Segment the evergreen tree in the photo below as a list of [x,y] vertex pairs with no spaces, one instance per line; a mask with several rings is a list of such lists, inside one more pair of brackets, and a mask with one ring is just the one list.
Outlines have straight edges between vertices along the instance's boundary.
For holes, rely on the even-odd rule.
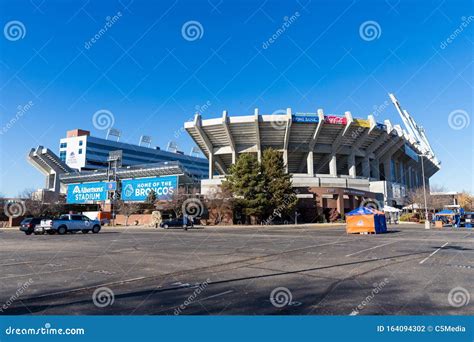
[[241,154],[234,165],[230,167],[227,178],[223,183],[223,187],[231,191],[236,200],[237,206],[241,207],[245,215],[260,219],[268,207],[268,200],[265,191],[265,178],[261,172],[261,167],[255,155],[251,154]]
[[273,149],[268,149],[263,152],[261,164],[254,154],[241,154],[234,165],[230,167],[227,178],[223,183],[223,187],[231,192],[235,198],[235,203],[236,207],[240,207],[245,215],[260,219],[265,218],[275,219],[274,214],[280,216],[284,214],[292,212],[297,202],[296,196],[292,188],[291,176],[286,173],[284,162],[280,152]]
[[292,212],[297,202],[297,198],[292,187],[291,175],[286,172],[284,161],[281,152],[271,148],[264,150],[262,157],[262,173],[265,179],[265,186],[267,197],[269,201],[269,208],[270,212],[266,214],[271,215],[274,210],[278,210],[279,214],[283,214]]

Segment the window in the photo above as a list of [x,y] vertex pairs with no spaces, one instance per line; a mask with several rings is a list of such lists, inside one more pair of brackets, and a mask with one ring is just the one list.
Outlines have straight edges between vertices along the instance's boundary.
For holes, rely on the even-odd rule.
[[60,148],[66,148],[67,147],[67,143],[65,142],[61,143],[60,144]]
[[71,215],[71,220],[76,221],[80,221],[82,220],[82,216],[80,215]]
[[82,148],[80,148],[78,154],[82,154]]
[[60,159],[63,161],[67,160],[66,159],[66,151],[60,151]]
[[81,139],[79,142],[79,146],[83,146],[83,142]]

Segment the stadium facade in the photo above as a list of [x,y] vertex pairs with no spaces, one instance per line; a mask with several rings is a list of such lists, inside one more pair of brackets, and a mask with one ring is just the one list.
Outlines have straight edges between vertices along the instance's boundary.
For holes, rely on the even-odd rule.
[[[45,175],[45,188],[38,190],[34,196],[39,199],[49,202],[56,200],[60,194],[66,194],[68,203],[79,203],[104,202],[109,200],[114,191],[121,191],[122,183],[127,185],[127,200],[144,201],[143,191],[153,189],[158,193],[166,192],[163,197],[168,194],[170,188],[174,188],[178,186],[199,186],[199,181],[208,174],[208,162],[203,158],[184,154],[178,150],[174,152],[164,151],[157,147],[153,148],[90,136],[90,132],[80,129],[76,129],[67,132],[67,137],[60,139],[59,147],[59,156],[49,149],[42,146],[31,149],[27,157],[29,162]],[[71,196],[72,191],[76,192],[75,196]]]
[[[335,208],[341,213],[347,212],[369,200],[377,200],[391,206],[403,206],[409,191],[423,186],[423,172],[429,190],[429,178],[440,169],[440,163],[436,158],[421,128],[417,126],[411,118],[412,125],[407,125],[407,131],[387,120],[382,123],[377,122],[372,114],[366,119],[354,118],[350,112],[345,112],[344,116],[325,115],[321,108],[315,113],[294,113],[289,109],[262,116],[256,108],[254,115],[240,116],[229,116],[225,110],[221,117],[203,120],[200,115],[196,114],[193,121],[184,123],[186,130],[208,159],[209,167],[208,178],[201,181],[201,192],[204,194],[214,188],[220,186],[230,167],[242,153],[253,153],[260,160],[264,149],[271,148],[281,151],[287,170],[292,176],[293,187],[298,190],[302,212],[308,212],[306,220],[313,220],[311,216],[320,215],[326,210]],[[399,105],[394,96],[390,95],[395,105]]]

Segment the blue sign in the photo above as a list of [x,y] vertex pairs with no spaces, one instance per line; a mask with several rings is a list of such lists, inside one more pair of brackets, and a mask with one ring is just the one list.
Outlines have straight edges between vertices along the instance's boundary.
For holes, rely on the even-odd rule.
[[166,176],[162,177],[147,178],[124,180],[122,182],[122,193],[121,198],[125,201],[145,201],[151,190],[155,192],[157,199],[169,199],[174,193],[177,188],[177,182],[178,184],[177,176]]
[[405,151],[405,154],[409,157],[416,161],[417,163],[419,157],[417,153],[407,144],[406,143],[404,147]]
[[95,182],[91,183],[73,184],[68,185],[67,194],[67,203],[86,203],[96,201],[105,201],[107,198],[107,182]]
[[117,189],[117,182],[113,181],[111,181],[106,183],[107,191],[116,191]]
[[301,123],[319,123],[319,118],[317,114],[312,114],[308,113],[310,114],[304,114],[292,115],[292,122]]

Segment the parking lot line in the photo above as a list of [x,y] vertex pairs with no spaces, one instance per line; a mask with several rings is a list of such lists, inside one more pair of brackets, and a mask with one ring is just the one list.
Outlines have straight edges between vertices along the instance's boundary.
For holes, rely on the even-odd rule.
[[349,257],[363,252],[375,249],[381,247],[396,243],[397,241],[393,241],[388,243],[376,246],[362,250],[361,250],[357,252],[346,255],[346,257]]
[[427,257],[421,261],[420,262],[419,264],[423,264],[426,261],[431,257],[436,254],[436,253],[447,245],[448,245],[449,242],[447,242],[439,248],[433,252]]

